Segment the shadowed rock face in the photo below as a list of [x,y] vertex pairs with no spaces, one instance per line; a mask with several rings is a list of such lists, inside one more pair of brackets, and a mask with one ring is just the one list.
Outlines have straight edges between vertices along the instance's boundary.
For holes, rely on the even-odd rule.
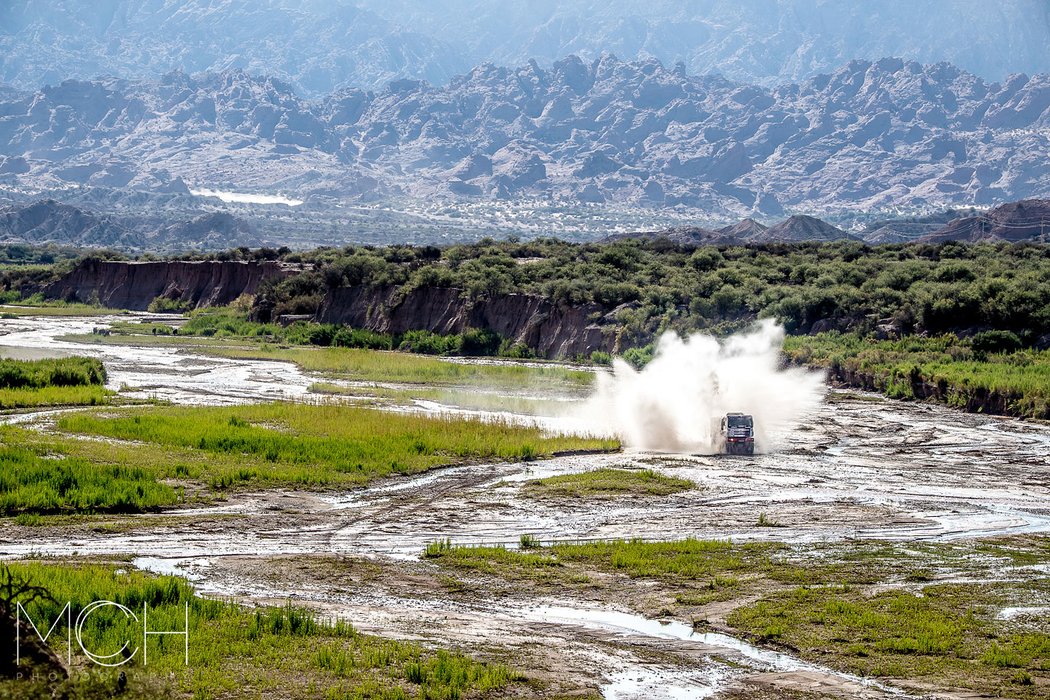
[[461,290],[452,288],[421,288],[402,296],[396,287],[348,286],[329,291],[318,313],[318,320],[327,323],[339,323],[384,333],[402,333],[409,330],[425,330],[442,334],[460,333],[471,328],[491,329],[503,337],[526,345],[544,358],[570,358],[600,350],[608,352],[618,351],[616,327],[599,325],[591,320],[606,311],[597,305],[559,307],[539,297],[520,294],[501,295],[487,299],[471,300],[462,296]]
[[728,226],[718,229],[718,233],[730,238],[741,240],[752,238],[762,234],[768,227],[750,218],[748,218],[736,224]]
[[134,310],[146,310],[154,299],[160,297],[180,302],[194,308],[231,303],[243,294],[253,295],[263,280],[291,275],[295,270],[276,262],[208,261],[136,262],[109,261],[87,259],[68,274],[45,288],[44,294],[46,298],[85,302],[96,301],[107,307]]
[[120,223],[108,218],[48,199],[23,207],[13,206],[0,209],[0,240],[7,242],[23,242],[35,244],[56,243],[66,245],[101,246],[116,246],[124,248],[134,248],[143,246],[144,237]]
[[1019,241],[1050,242],[1050,200],[1036,199],[1009,203],[980,214],[956,219],[937,231],[921,238],[921,242],[942,242],[951,240],[969,242],[1004,240],[1014,242]]
[[201,187],[370,201],[390,197],[439,200],[541,198],[618,205],[701,208],[713,217],[780,216],[785,209],[809,212],[988,206],[1012,199],[1050,195],[1050,75],[1016,76],[992,84],[947,64],[925,65],[896,59],[857,61],[802,83],[767,88],[667,68],[654,60],[624,62],[607,55],[588,63],[573,55],[545,69],[533,61],[516,69],[482,65],[440,87],[404,79],[376,92],[347,88],[310,102],[281,80],[232,71],[190,76],[175,72],[155,81],[69,81],[31,93],[0,92],[0,154],[22,159],[0,178],[23,188],[54,189],[59,182],[156,192],[191,183]]

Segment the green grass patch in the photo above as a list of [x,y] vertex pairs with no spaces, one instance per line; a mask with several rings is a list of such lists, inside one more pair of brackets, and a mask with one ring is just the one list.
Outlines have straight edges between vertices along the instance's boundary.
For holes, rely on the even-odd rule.
[[64,405],[97,405],[106,403],[114,393],[104,389],[106,374],[102,361],[84,357],[25,360],[0,359],[0,409]]
[[62,387],[101,385],[105,383],[106,375],[103,363],[96,359],[81,357],[52,358],[33,360],[0,359],[0,389]]
[[[317,382],[308,387],[311,392],[336,396],[350,396],[390,401],[401,404],[409,404],[416,400],[425,400],[463,409],[496,412],[502,411],[523,415],[554,416],[563,414],[583,396],[583,388],[572,384],[561,387],[561,398],[539,398],[498,391],[472,390],[453,386],[433,388],[421,384],[406,388],[393,388],[364,383],[345,385],[328,382]],[[555,386],[546,392],[548,396],[559,389]]]
[[[531,460],[565,451],[618,449],[618,442],[605,439],[547,435],[537,428],[454,417],[399,415],[343,405],[303,405],[280,403],[229,408],[171,407],[153,406],[114,410],[108,413],[75,413],[59,417],[55,427],[65,435],[44,434],[15,427],[0,428],[0,513],[132,512],[169,506],[234,488],[357,486],[382,476],[417,473],[438,466],[486,460]],[[77,439],[78,435],[108,438],[104,441]]]
[[772,595],[734,611],[728,618],[728,623],[760,641],[795,648],[804,658],[814,659],[860,675],[919,679],[951,687],[964,687],[993,694],[1011,686],[1011,696],[1036,697],[1031,691],[1015,687],[1029,684],[1016,682],[1017,670],[1045,677],[1050,667],[1050,635],[1036,631],[1011,632],[993,618],[1002,595],[996,588],[974,585],[933,585],[922,588],[921,594],[905,591],[883,591],[868,595],[848,587],[800,587]]
[[1046,564],[1050,537],[1028,536],[972,543],[932,544],[851,543],[790,548],[782,544],[690,539],[666,542],[623,540],[542,545],[530,535],[530,546],[516,551],[501,547],[458,546],[447,540],[432,543],[423,555],[444,568],[499,578],[529,591],[542,585],[561,594],[574,589],[593,597],[597,588],[621,601],[632,579],[646,580],[634,602],[644,614],[675,615],[689,619],[706,613],[695,609],[717,601],[739,600],[742,604],[728,617],[728,625],[761,644],[785,648],[806,659],[859,675],[914,679],[949,688],[969,688],[993,695],[1007,687],[1011,697],[1037,697],[1050,679],[1050,630],[1043,619],[999,620],[996,615],[1003,607],[1039,604],[1050,599],[1050,585],[1039,570],[1017,571],[1011,581],[993,584],[928,584],[931,570],[978,577],[992,576],[1006,565]]
[[28,299],[19,301],[13,301],[0,305],[0,313],[9,314],[15,317],[92,316],[128,314],[128,311],[80,303],[74,303],[54,300],[45,301],[40,297],[33,297]]
[[38,389],[0,389],[0,409],[32,408],[50,406],[91,406],[109,404],[115,394],[101,386],[78,386],[76,387],[49,387]]
[[[47,590],[55,601],[39,600],[27,606],[34,619],[52,621],[67,600],[73,603],[73,617],[93,600],[111,600],[140,612],[146,603],[150,627],[155,630],[181,630],[185,628],[185,604],[189,606],[189,665],[185,663],[183,637],[153,637],[148,643],[148,665],[141,665],[141,651],[122,670],[127,671],[129,697],[191,696],[202,699],[242,696],[246,691],[259,696],[393,699],[483,697],[521,681],[521,676],[502,665],[481,663],[465,655],[449,650],[431,650],[411,642],[394,641],[359,633],[347,621],[324,619],[303,608],[271,607],[250,610],[231,603],[197,597],[186,580],[169,576],[160,577],[101,564],[64,564],[29,562],[9,565],[13,575]],[[105,611],[87,617],[82,636],[96,654],[116,651],[130,638],[132,648],[142,645],[141,627]],[[25,692],[9,680],[0,684],[0,692]]]
[[[471,363],[412,353],[340,347],[290,346],[244,337],[213,337],[143,333],[128,335],[68,335],[65,340],[94,344],[191,347],[204,354],[233,359],[253,359],[292,362],[307,370],[350,381],[399,383],[424,385],[428,392],[423,398],[438,400],[446,396],[434,387],[470,386],[496,390],[541,388],[546,393],[576,395],[590,388],[594,380],[594,372],[554,364],[520,363],[512,361]],[[316,391],[333,394],[358,393],[354,388],[347,389],[336,384],[319,382]],[[472,407],[483,409],[501,404],[501,399],[482,397],[472,399]],[[522,398],[518,403],[524,408],[555,402]],[[471,401],[466,395],[456,395],[451,402]]]
[[573,498],[606,498],[626,495],[641,496],[663,496],[695,488],[696,484],[689,480],[667,476],[651,470],[632,470],[617,468],[603,468],[574,474],[554,476],[527,482],[524,487],[524,494],[534,496],[553,496]]
[[0,513],[24,517],[20,524],[33,525],[33,514],[73,512],[137,512],[180,503],[180,492],[170,486],[157,481],[154,470],[146,466],[131,466],[120,464],[101,464],[83,458],[57,452],[47,444],[25,444],[26,431],[11,427],[2,427],[0,434]]
[[200,450],[204,453],[241,456],[250,475],[242,480],[275,479],[309,484],[362,483],[379,476],[414,473],[440,465],[487,459],[528,460],[570,450],[615,450],[619,444],[613,440],[545,435],[540,429],[497,422],[483,422],[455,417],[394,415],[365,408],[337,405],[303,405],[278,403],[230,408],[153,407],[147,410],[129,410],[110,416],[79,414],[60,417],[56,426],[62,431]]
[[535,366],[511,362],[486,364],[448,361],[437,358],[396,352],[386,352],[347,348],[285,347],[263,344],[255,347],[205,347],[205,353],[236,359],[262,359],[293,362],[306,370],[354,380],[439,385],[475,385],[496,389],[534,386],[546,386],[554,390],[590,387],[595,377],[592,372],[557,366]]
[[536,538],[530,535],[529,546],[516,551],[501,547],[481,546],[458,546],[446,540],[431,544],[423,554],[445,567],[477,571],[513,580],[550,580],[565,583],[581,582],[590,586],[590,572],[616,573],[633,578],[658,579],[682,586],[684,593],[700,588],[709,591],[729,587],[735,589],[743,578],[768,577],[795,581],[800,574],[797,567],[780,556],[786,549],[783,545],[766,543],[735,544],[724,540],[689,539],[666,542],[648,542],[637,540],[619,540],[573,543],[557,543],[541,546]]

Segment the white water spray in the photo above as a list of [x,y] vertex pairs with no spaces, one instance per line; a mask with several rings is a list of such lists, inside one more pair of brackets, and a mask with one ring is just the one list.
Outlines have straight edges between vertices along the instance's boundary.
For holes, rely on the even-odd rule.
[[711,454],[721,450],[720,420],[726,413],[735,411],[754,415],[757,452],[768,452],[776,448],[775,441],[817,407],[825,393],[824,373],[800,368],[780,368],[780,353],[785,331],[771,320],[758,322],[753,330],[721,340],[697,333],[684,341],[674,333],[666,333],[659,339],[653,359],[639,372],[622,360],[614,361],[612,374],[599,375],[594,396],[583,406],[586,420],[596,432],[618,436],[628,448],[638,449]]

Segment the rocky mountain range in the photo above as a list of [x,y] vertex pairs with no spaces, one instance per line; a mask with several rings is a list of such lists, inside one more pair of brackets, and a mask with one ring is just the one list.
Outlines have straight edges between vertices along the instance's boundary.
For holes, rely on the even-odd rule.
[[698,227],[675,227],[663,230],[612,235],[605,239],[611,241],[632,238],[654,239],[663,238],[681,246],[722,245],[749,245],[775,243],[858,241],[873,245],[892,243],[940,243],[951,241],[970,243],[993,242],[1017,242],[1050,243],[1050,200],[1036,199],[1009,203],[986,211],[971,210],[966,212],[950,210],[929,216],[877,221],[860,231],[849,233],[819,219],[803,215],[795,215],[769,227],[750,219],[715,230]]
[[734,80],[770,85],[807,80],[856,58],[871,59],[894,55],[925,63],[951,62],[988,80],[1000,80],[1014,72],[1050,71],[1050,6],[1041,0],[882,0],[862,3],[851,0],[427,0],[95,0],[86,3],[61,0],[8,0],[0,5],[0,81],[28,90],[69,78],[91,79],[103,75],[147,79],[176,69],[189,73],[237,68],[282,79],[307,96],[317,97],[347,86],[381,89],[391,80],[410,77],[441,85],[478,64],[519,65],[536,58],[544,67],[571,53],[592,61],[608,50],[628,60],[656,58],[669,65],[682,62],[691,74],[718,72]]
[[[721,246],[811,242],[862,241],[868,244],[959,241],[971,243],[1000,241],[1050,243],[1050,200],[1024,200],[1006,204],[987,211],[956,212],[951,210],[917,220],[911,218],[877,221],[863,230],[851,233],[814,217],[796,214],[768,227],[750,218],[715,230],[692,226],[681,226],[660,230],[609,235],[604,242],[635,238],[666,239],[675,244],[688,247],[711,245]],[[239,246],[256,247],[277,245],[248,222],[224,212],[202,214],[191,218],[165,217],[150,219],[97,214],[48,199],[25,206],[0,206],[0,244],[23,243],[34,245],[56,244],[85,248],[107,248],[130,252],[166,252],[223,250]]]
[[668,68],[655,60],[626,62],[607,56],[589,63],[571,55],[545,70],[534,61],[515,69],[483,65],[439,88],[419,81],[397,80],[380,92],[346,88],[314,101],[302,99],[288,83],[235,70],[191,76],[175,72],[155,81],[118,80],[68,81],[35,92],[0,92],[0,189],[56,193],[78,184],[154,193],[185,193],[191,187],[287,194],[337,201],[374,201],[390,198],[441,200],[543,199],[567,204],[696,208],[721,219],[750,215],[777,217],[783,212],[892,211],[992,204],[1050,193],[1050,75],[1018,75],[994,84],[947,64],[923,65],[898,59],[852,62],[829,75],[771,88],[690,74],[680,65]]

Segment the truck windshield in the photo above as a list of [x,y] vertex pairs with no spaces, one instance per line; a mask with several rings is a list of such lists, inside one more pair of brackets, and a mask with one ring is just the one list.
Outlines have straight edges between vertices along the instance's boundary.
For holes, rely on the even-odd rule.
[[749,428],[752,427],[752,418],[749,416],[732,416],[728,417],[728,427],[745,427]]

